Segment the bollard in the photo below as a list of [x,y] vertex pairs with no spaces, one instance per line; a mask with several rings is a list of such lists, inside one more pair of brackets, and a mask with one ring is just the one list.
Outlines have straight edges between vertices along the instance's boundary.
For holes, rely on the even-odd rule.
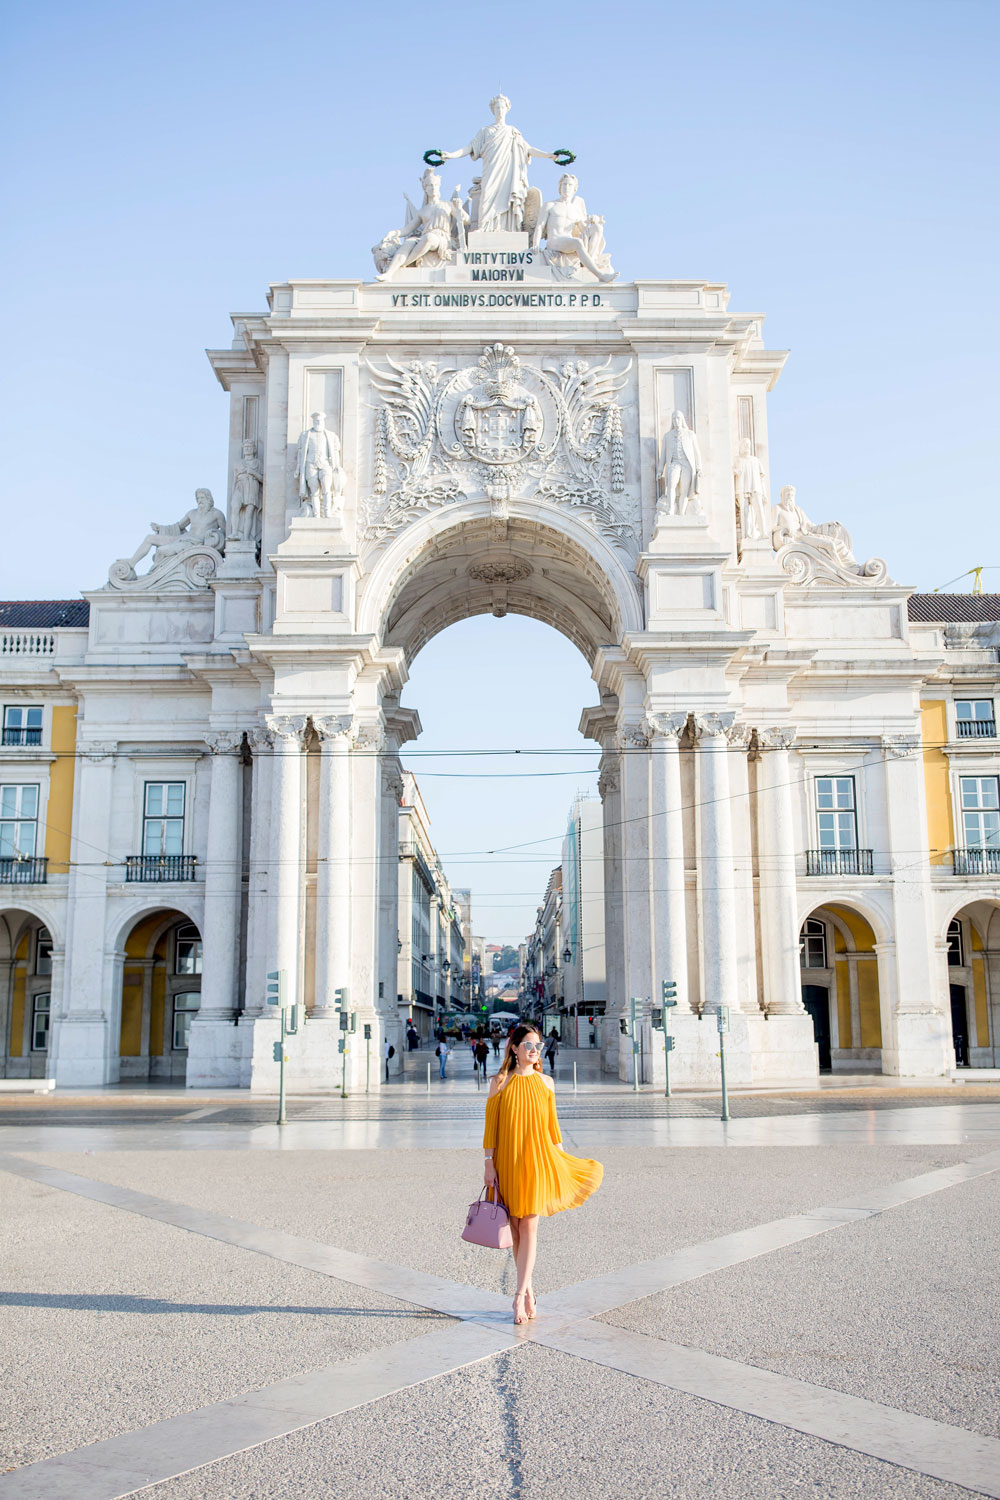
[[577,1093],[577,1063],[574,1059],[573,1066],[573,1090],[574,1094]]
[[426,1089],[428,1096],[431,1092],[431,1064],[427,1063],[427,1074]]

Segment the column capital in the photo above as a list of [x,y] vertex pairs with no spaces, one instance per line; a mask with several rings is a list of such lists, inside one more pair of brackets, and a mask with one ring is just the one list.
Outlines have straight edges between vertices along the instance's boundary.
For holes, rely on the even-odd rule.
[[765,728],[758,728],[756,731],[759,748],[766,750],[786,750],[790,748],[795,738],[795,729],[787,726],[770,726]]
[[274,737],[269,729],[265,725],[259,724],[250,729],[247,734],[248,742],[252,753],[259,754],[271,749],[274,742]]
[[386,738],[384,726],[378,721],[361,722],[355,719],[354,728],[351,737],[351,747],[354,751],[364,753],[380,753],[385,749]]
[[274,715],[270,714],[265,716],[265,724],[273,743],[280,741],[288,743],[294,742],[301,747],[308,721],[306,716]]
[[204,738],[213,756],[222,756],[231,755],[239,751],[242,745],[243,731],[228,729],[226,730],[210,730]]
[[603,803],[609,794],[620,791],[620,768],[617,754],[607,753],[602,757],[600,773],[598,780],[598,791]]
[[904,735],[882,735],[881,740],[881,746],[887,757],[898,759],[906,758],[913,754],[920,749],[920,740],[916,737]]
[[382,778],[383,793],[388,796],[392,796],[398,805],[402,797],[404,789],[404,783],[398,769],[394,767],[383,767]]
[[734,724],[736,716],[734,712],[693,713],[691,717],[693,733],[696,740],[707,738],[716,738],[727,734]]
[[753,732],[752,727],[748,724],[736,721],[725,732],[728,743],[733,749],[748,750]]
[[118,746],[117,741],[98,741],[82,741],[78,743],[77,752],[82,758],[93,763],[97,763],[112,758],[117,752]]
[[342,738],[346,739],[350,736],[354,725],[354,719],[351,714],[343,715],[329,715],[313,716],[312,721],[315,730],[324,744],[332,742]]
[[688,712],[674,712],[672,713],[650,714],[643,720],[642,727],[648,740],[659,739],[669,739],[678,740],[686,728],[689,716]]
[[620,751],[645,750],[649,748],[649,737],[646,731],[645,721],[637,723],[625,724],[619,727],[616,737],[617,747]]

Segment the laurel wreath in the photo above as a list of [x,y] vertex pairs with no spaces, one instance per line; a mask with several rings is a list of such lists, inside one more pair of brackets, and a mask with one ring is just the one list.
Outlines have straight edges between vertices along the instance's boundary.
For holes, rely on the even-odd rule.
[[445,157],[441,150],[432,148],[424,152],[422,158],[425,163],[433,168],[437,168],[443,165]]
[[565,148],[557,148],[553,154],[553,159],[556,164],[563,167],[570,166],[576,159],[575,153]]

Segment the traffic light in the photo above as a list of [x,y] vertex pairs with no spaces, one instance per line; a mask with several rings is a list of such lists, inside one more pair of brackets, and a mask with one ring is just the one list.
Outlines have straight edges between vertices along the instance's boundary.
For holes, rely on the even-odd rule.
[[663,980],[661,988],[662,996],[662,1000],[664,1008],[669,1008],[677,1005],[677,986],[675,981],[669,980]]
[[267,1003],[281,1007],[284,1003],[284,999],[286,983],[286,971],[280,970],[267,973]]
[[345,986],[340,988],[335,989],[333,993],[334,1003],[334,1008],[342,1013],[346,1012],[347,1008],[348,988]]
[[285,1029],[287,1034],[293,1034],[297,1032],[298,1028],[298,1016],[299,1008],[298,1004],[293,1004],[288,1009]]
[[365,1023],[363,1028],[365,1040],[371,1040],[372,1036],[372,1029],[371,1024]]
[[347,1032],[349,1025],[349,1016],[346,1010],[341,1009],[339,1015],[339,1027],[342,1032]]
[[653,1006],[651,1009],[651,1025],[653,1030],[660,1031],[664,1030],[664,1016],[665,1012],[660,1008]]
[[620,1034],[624,1036],[629,1034],[629,1027],[627,1019],[624,1017],[620,1017],[619,1020]]
[[278,1041],[273,1043],[273,1060],[277,1063],[281,1063],[283,1059],[283,1047],[282,1042]]

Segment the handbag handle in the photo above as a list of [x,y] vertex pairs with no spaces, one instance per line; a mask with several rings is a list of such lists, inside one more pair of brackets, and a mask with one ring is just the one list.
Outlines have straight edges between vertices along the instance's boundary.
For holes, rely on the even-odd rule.
[[[484,1186],[479,1196],[479,1202],[481,1203],[483,1199],[483,1195],[487,1194],[486,1201],[491,1206],[500,1206],[504,1211],[510,1217],[509,1211],[505,1203],[500,1194],[498,1186],[489,1189]],[[495,1198],[491,1199],[488,1195],[495,1192]]]

